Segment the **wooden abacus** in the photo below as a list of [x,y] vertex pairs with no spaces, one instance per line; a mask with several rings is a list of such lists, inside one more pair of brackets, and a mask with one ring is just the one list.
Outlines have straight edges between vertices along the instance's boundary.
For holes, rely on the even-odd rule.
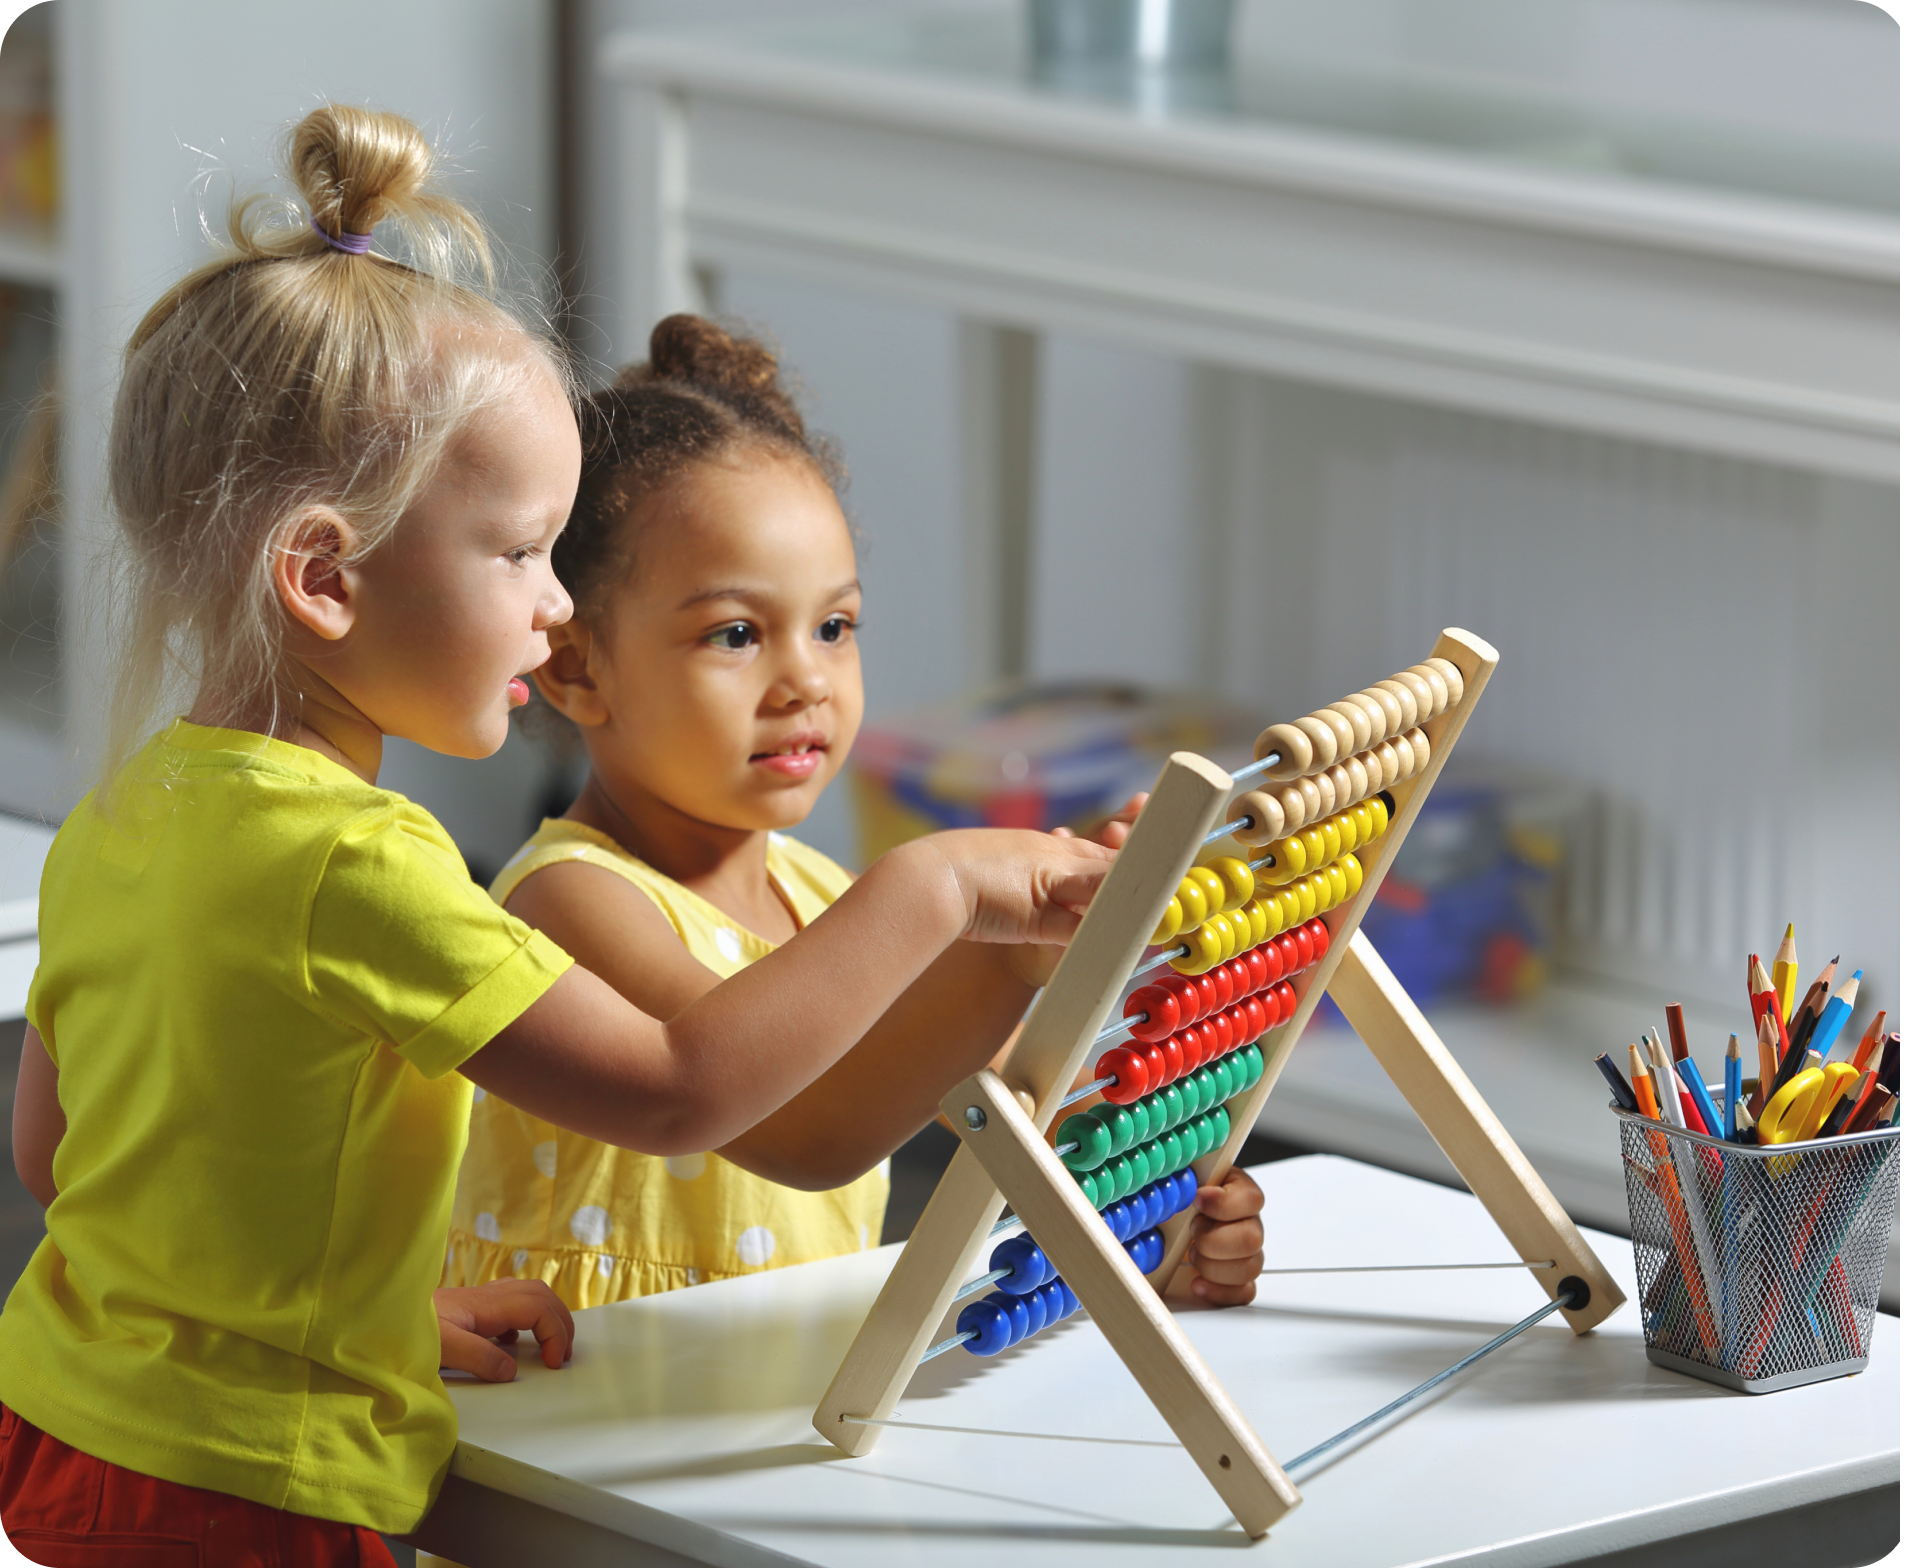
[[[1261,1535],[1301,1498],[1160,1300],[1181,1261],[1192,1213],[1184,1210],[1160,1226],[1161,1259],[1150,1275],[1135,1266],[1146,1255],[1124,1250],[1077,1173],[1064,1166],[1045,1134],[1096,1045],[1120,1033],[1102,1025],[1122,998],[1146,947],[1164,940],[1182,973],[1211,967],[1247,916],[1179,906],[1198,854],[1227,836],[1299,860],[1294,838],[1319,822],[1391,799],[1385,830],[1343,855],[1276,917],[1299,913],[1331,940],[1284,998],[1285,1018],[1262,1039],[1264,1071],[1225,1103],[1226,1137],[1192,1164],[1203,1185],[1229,1168],[1323,993],[1329,992],[1424,1124],[1576,1332],[1589,1331],[1626,1298],[1357,926],[1497,663],[1497,651],[1465,631],[1447,629],[1424,665],[1260,737],[1256,765],[1232,775],[1197,754],[1174,754],[999,1075],[986,1069],[954,1088],[942,1106],[963,1141],[813,1418],[816,1429],[850,1456],[870,1451],[989,1241],[1006,1200],[1049,1264],[1087,1311],[1249,1536]],[[1260,775],[1273,786],[1234,797],[1241,781]]]

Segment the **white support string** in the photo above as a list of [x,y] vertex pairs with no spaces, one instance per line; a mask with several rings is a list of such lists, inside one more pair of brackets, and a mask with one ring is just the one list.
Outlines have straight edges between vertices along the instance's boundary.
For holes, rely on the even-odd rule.
[[1310,1275],[1317,1274],[1525,1269],[1549,1269],[1556,1266],[1555,1260],[1521,1260],[1508,1262],[1395,1265],[1352,1265],[1291,1268],[1263,1268],[1261,1275]]

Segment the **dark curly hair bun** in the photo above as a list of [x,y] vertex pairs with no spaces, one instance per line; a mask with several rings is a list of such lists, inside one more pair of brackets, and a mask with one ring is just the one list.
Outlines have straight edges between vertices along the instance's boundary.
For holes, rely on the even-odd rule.
[[636,545],[628,526],[643,503],[701,464],[722,461],[753,449],[806,462],[828,483],[840,489],[844,476],[832,445],[811,435],[772,352],[764,343],[692,314],[676,314],[659,321],[651,333],[649,361],[625,369],[610,386],[591,396],[582,411],[584,458],[579,492],[552,559],[556,572],[582,613],[589,614],[605,591],[627,572]]

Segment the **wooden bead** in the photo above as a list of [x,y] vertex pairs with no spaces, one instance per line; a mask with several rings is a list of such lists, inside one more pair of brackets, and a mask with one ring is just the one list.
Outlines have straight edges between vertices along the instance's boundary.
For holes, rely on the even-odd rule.
[[1310,715],[1294,721],[1293,727],[1306,735],[1313,745],[1313,764],[1307,771],[1311,772],[1329,765],[1340,756],[1338,738],[1332,729],[1316,717]]
[[1392,693],[1401,710],[1401,723],[1393,730],[1395,735],[1419,722],[1419,700],[1412,688],[1394,677],[1376,684],[1376,689]]
[[1305,804],[1304,822],[1310,823],[1318,819],[1323,813],[1323,803],[1321,791],[1316,780],[1311,777],[1302,777],[1295,782]]
[[1375,791],[1376,784],[1369,782],[1364,751],[1360,754],[1350,757],[1341,765],[1347,773],[1352,789],[1352,801],[1356,803],[1365,799]]
[[1288,836],[1298,832],[1307,820],[1307,808],[1305,795],[1297,783],[1289,783],[1277,791],[1277,797],[1282,807]]
[[1436,713],[1434,692],[1431,683],[1413,670],[1408,669],[1397,674],[1392,678],[1413,692],[1418,705],[1418,711],[1414,723],[1425,723]]
[[1382,739],[1389,738],[1407,726],[1398,696],[1386,688],[1383,682],[1365,689],[1362,694],[1377,704],[1385,715],[1385,725],[1379,733]]
[[1410,667],[1407,673],[1416,675],[1426,682],[1431,692],[1433,701],[1431,715],[1436,716],[1445,712],[1451,704],[1451,698],[1442,672],[1427,662]]
[[1404,780],[1415,776],[1418,770],[1416,757],[1410,741],[1403,735],[1394,737],[1387,743],[1396,759],[1397,779]]
[[1236,840],[1251,847],[1264,846],[1284,836],[1286,829],[1285,812],[1278,799],[1268,793],[1256,791],[1235,798],[1228,810],[1229,821],[1245,817],[1251,819],[1248,827],[1235,833]]
[[1457,705],[1464,693],[1464,679],[1458,668],[1450,661],[1443,658],[1434,657],[1428,659],[1423,667],[1439,672],[1443,676],[1448,694],[1448,708]]
[[1343,717],[1351,728],[1353,738],[1350,746],[1342,745],[1342,757],[1366,749],[1373,737],[1373,718],[1364,706],[1349,698],[1329,705],[1330,709]]
[[1359,748],[1356,739],[1357,732],[1348,718],[1330,705],[1311,713],[1310,717],[1327,726],[1335,735],[1336,745],[1334,761],[1352,754]]
[[1415,727],[1404,738],[1409,742],[1414,759],[1414,773],[1424,770],[1429,765],[1431,756],[1431,744],[1421,728]]
[[1388,721],[1385,710],[1374,696],[1364,691],[1353,694],[1344,700],[1346,704],[1359,709],[1367,715],[1370,731],[1368,746],[1386,737]]
[[1326,771],[1324,776],[1331,779],[1334,787],[1335,799],[1334,811],[1343,810],[1361,797],[1355,790],[1350,768],[1345,763],[1336,763]]
[[1255,758],[1261,760],[1278,753],[1282,760],[1268,770],[1268,776],[1275,781],[1282,781],[1296,777],[1310,771],[1314,763],[1313,745],[1308,735],[1290,724],[1276,724],[1263,731],[1256,741]]
[[1366,770],[1373,792],[1385,788],[1397,778],[1397,762],[1388,743],[1383,740],[1360,758]]

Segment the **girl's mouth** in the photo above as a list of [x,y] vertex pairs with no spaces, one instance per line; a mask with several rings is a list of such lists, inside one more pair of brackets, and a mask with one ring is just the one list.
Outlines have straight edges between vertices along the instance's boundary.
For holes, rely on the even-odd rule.
[[529,699],[528,685],[520,678],[513,677],[508,683],[507,689],[511,707],[525,705]]
[[753,754],[750,760],[753,766],[760,766],[782,777],[793,780],[808,779],[819,767],[826,754],[826,742],[820,735],[803,735],[794,737],[776,750]]

